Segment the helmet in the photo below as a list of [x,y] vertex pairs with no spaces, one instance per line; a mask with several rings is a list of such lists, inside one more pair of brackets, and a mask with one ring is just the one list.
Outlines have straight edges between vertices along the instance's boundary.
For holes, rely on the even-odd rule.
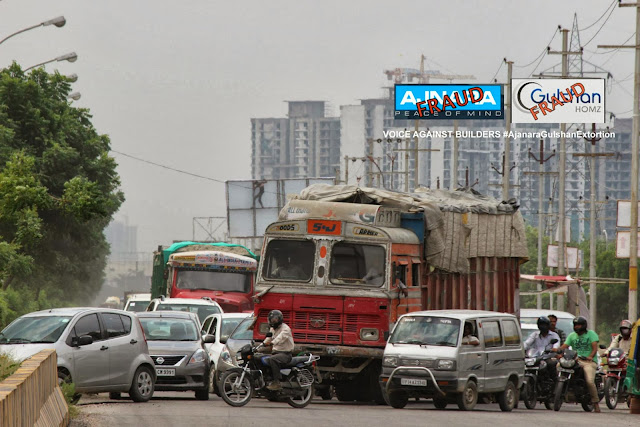
[[622,335],[626,338],[628,338],[631,334],[632,323],[628,320],[623,320],[620,324],[620,331]]
[[277,329],[283,322],[283,315],[281,311],[279,310],[272,310],[268,315],[268,321],[269,325],[275,329]]
[[544,333],[547,333],[550,329],[551,322],[550,321],[548,317],[544,316],[540,316],[537,320],[537,326],[540,331]]
[[573,323],[574,331],[579,334],[585,333],[587,330],[587,320],[585,317],[581,316],[573,319]]

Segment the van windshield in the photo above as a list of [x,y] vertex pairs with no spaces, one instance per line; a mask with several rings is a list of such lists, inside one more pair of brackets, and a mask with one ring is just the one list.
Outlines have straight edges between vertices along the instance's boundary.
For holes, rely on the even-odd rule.
[[442,317],[418,316],[405,316],[399,320],[390,338],[389,342],[393,344],[410,344],[423,345],[446,346],[457,346],[460,327],[460,320]]

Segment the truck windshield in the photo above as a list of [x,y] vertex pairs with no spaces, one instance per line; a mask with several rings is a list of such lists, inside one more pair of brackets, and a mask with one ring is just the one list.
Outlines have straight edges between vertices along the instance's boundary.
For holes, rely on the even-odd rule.
[[190,270],[178,269],[176,283],[177,289],[198,289],[228,292],[235,292],[248,293],[250,290],[252,273],[248,272],[243,272],[239,273],[235,272],[208,271],[202,270]]
[[406,316],[400,319],[391,336],[389,342],[393,344],[412,344],[423,345],[446,346],[457,346],[458,338],[460,327],[460,320],[441,317],[417,316]]
[[265,258],[263,266],[263,278],[270,280],[282,280],[301,281],[306,282],[310,281],[314,266],[315,245],[312,241],[306,240],[302,241],[298,240],[271,240],[268,244],[265,254]]
[[385,278],[385,249],[380,246],[340,242],[335,244],[332,249],[330,268],[330,279],[333,284],[352,284],[376,286],[380,286],[384,284]]

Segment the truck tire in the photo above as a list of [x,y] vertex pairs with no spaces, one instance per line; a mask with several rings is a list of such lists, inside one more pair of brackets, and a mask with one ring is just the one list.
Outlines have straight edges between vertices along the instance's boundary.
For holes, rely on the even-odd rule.
[[335,394],[338,400],[342,402],[351,402],[356,400],[357,395],[357,391],[353,385],[348,383],[344,383],[335,386],[334,388]]

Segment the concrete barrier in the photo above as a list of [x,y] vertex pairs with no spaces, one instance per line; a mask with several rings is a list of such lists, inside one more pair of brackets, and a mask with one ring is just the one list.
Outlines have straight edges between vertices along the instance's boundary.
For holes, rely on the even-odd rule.
[[42,351],[24,361],[15,373],[0,383],[0,426],[5,427],[40,426],[67,426],[69,422],[69,409],[61,389],[58,385],[57,368],[57,356],[55,350],[51,349]]

